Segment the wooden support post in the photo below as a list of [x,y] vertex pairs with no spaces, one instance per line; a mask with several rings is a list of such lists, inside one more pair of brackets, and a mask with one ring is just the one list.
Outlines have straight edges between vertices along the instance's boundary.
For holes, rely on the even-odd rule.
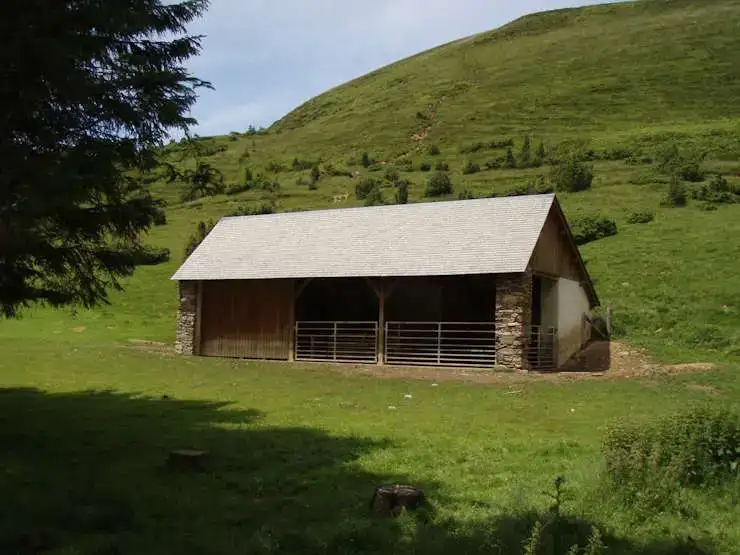
[[291,291],[290,300],[288,324],[289,328],[289,339],[288,343],[289,347],[288,358],[288,362],[294,362],[295,358],[295,346],[296,324],[295,314],[296,294],[296,281],[292,280],[290,291]]
[[203,281],[198,281],[197,289],[196,312],[194,336],[193,351],[193,355],[199,355],[201,347],[201,331],[202,313],[203,291],[204,290]]
[[381,283],[378,293],[379,293],[379,305],[378,340],[378,364],[383,365],[385,361],[385,306],[386,294],[383,280]]

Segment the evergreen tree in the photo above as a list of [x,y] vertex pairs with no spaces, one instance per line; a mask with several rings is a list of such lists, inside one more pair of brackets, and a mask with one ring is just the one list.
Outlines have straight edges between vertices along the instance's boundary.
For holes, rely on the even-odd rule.
[[527,167],[531,162],[532,158],[531,149],[531,141],[529,136],[527,135],[524,140],[520,154],[520,159],[522,167]]
[[404,179],[397,183],[396,192],[395,196],[396,204],[408,204],[408,191],[409,181]]
[[547,157],[546,149],[545,146],[544,141],[540,141],[540,142],[536,151],[535,157],[540,163],[544,163],[544,162]]
[[505,161],[505,167],[510,168],[516,168],[516,160],[515,158],[511,147],[508,147],[507,150]]
[[184,63],[200,50],[200,37],[188,35],[185,26],[205,12],[208,0],[105,0],[4,0],[0,5],[0,34],[5,38],[0,57],[0,106],[0,159],[3,165],[0,175],[0,314],[13,317],[20,308],[36,301],[54,305],[79,304],[89,307],[106,301],[109,288],[120,288],[119,279],[132,273],[137,263],[156,262],[140,238],[161,215],[161,204],[151,197],[140,178],[156,166],[155,148],[165,143],[171,130],[186,130],[195,121],[187,115],[196,98],[196,88],[210,85],[190,75]]

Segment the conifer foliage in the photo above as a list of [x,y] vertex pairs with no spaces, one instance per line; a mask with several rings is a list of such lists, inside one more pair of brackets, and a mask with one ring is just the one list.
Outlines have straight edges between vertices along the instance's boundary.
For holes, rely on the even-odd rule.
[[142,235],[161,215],[162,207],[149,193],[140,178],[156,166],[155,149],[176,129],[185,130],[195,122],[188,114],[198,88],[210,85],[190,75],[184,63],[200,50],[200,37],[187,34],[186,26],[206,11],[208,0],[105,0],[4,0],[0,5],[0,35],[4,37],[0,57],[0,195],[0,315],[14,316],[20,308],[36,301],[57,306],[71,304],[90,306],[105,302],[110,288],[119,288],[119,279],[132,273],[137,264],[150,262],[150,250],[142,242]]

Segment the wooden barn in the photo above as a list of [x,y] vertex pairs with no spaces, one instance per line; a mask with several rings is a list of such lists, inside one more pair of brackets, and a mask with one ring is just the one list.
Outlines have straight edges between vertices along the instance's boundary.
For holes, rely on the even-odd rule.
[[171,279],[179,281],[179,306],[176,347],[181,354],[259,359],[371,363],[375,364],[502,367],[519,370],[557,368],[580,351],[590,337],[589,313],[599,301],[555,195],[533,195],[513,197],[287,213],[222,219]]

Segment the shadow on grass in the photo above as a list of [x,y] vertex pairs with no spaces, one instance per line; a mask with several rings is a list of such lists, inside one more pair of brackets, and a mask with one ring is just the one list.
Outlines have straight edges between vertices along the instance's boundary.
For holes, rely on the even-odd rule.
[[[387,443],[359,437],[336,436],[310,428],[271,428],[259,423],[263,416],[259,411],[230,409],[227,403],[152,398],[108,391],[51,394],[35,389],[0,389],[0,488],[4,508],[0,524],[0,554],[49,553],[71,555],[133,554],[137,555],[267,553],[520,553],[537,515],[504,516],[492,522],[471,523],[445,520],[433,509],[446,506],[435,484],[419,483],[405,476],[373,474],[363,469],[359,459],[375,450],[393,447]],[[388,482],[410,482],[424,488],[433,505],[417,513],[393,520],[370,518],[368,505],[374,486]],[[164,462],[172,449],[200,449],[209,451],[208,471],[195,474],[169,473]],[[607,536],[616,553],[692,553],[670,545],[640,548]],[[591,523],[579,522],[564,540],[579,543],[590,534]],[[541,553],[561,554],[560,547],[545,544]]]

